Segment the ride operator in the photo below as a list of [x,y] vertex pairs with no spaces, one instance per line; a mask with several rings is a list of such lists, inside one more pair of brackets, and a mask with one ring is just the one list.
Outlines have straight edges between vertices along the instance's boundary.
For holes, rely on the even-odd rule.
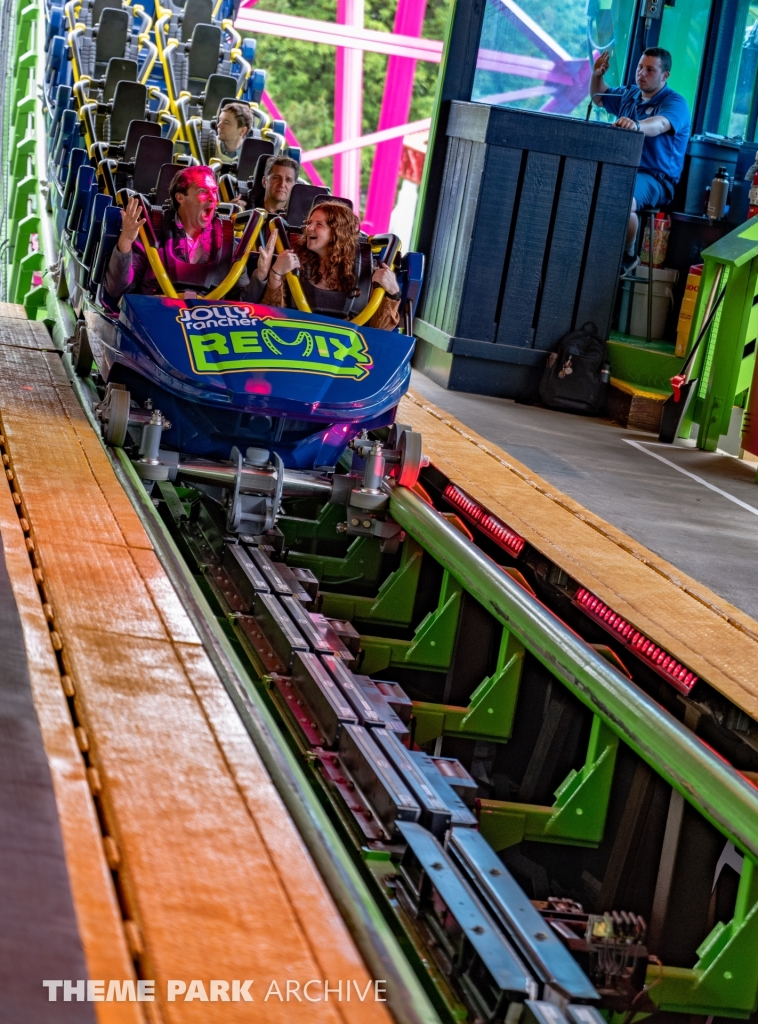
[[[193,291],[201,295],[221,283],[229,271],[233,261],[234,233],[231,221],[219,218],[216,211],[219,201],[218,187],[212,167],[194,166],[179,171],[168,187],[172,208],[165,216],[162,237],[159,241],[160,257],[169,277],[179,292]],[[122,213],[122,228],[109,262],[104,281],[105,292],[115,301],[128,291],[143,294],[162,294],[138,234],[144,220],[138,200],[133,196]],[[267,284],[254,275],[252,281],[245,270],[230,297],[255,302],[260,300]],[[270,262],[276,237],[273,233],[265,249],[259,250]]]
[[624,261],[624,273],[629,272],[637,262],[634,249],[638,228],[637,210],[646,206],[656,207],[670,202],[682,172],[690,127],[690,113],[684,98],[667,85],[672,65],[671,54],[662,47],[647,48],[640,58],[636,71],[636,86],[609,88],[603,79],[610,61],[609,51],[603,52],[594,63],[590,86],[592,101],[618,117],[614,125],[620,129],[642,131],[645,136],[641,160],[634,187],[634,195],[627,233],[627,245]]

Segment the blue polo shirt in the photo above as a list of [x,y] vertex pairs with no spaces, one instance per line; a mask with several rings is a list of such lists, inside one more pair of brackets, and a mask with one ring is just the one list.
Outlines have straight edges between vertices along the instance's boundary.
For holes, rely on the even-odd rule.
[[672,126],[672,130],[654,137],[645,137],[640,164],[640,168],[673,187],[678,182],[681,175],[690,131],[690,113],[685,99],[666,85],[649,100],[645,101],[638,86],[634,86],[611,88],[602,95],[602,105],[609,113],[639,121],[658,115],[666,117]]

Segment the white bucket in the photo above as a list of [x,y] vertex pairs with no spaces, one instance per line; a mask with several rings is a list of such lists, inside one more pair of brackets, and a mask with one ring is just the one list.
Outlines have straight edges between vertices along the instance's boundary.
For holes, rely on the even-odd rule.
[[[667,319],[673,304],[673,286],[678,278],[678,271],[671,269],[653,269],[651,339],[661,339],[664,335]],[[629,333],[638,337],[647,338],[648,267],[639,265],[635,269],[632,287],[633,291]]]

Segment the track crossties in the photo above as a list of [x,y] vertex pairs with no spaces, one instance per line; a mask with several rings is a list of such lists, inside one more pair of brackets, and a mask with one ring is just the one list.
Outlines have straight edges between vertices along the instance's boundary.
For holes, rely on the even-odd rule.
[[[260,1006],[270,982],[321,980],[355,982],[363,992],[371,979],[330,896],[154,552],[140,522],[70,386],[60,360],[41,324],[32,324],[0,310],[0,418],[9,488],[0,488],[0,528],[24,630],[34,696],[51,765],[74,901],[90,979],[155,979],[156,1003],[95,1003],[99,1022],[272,1021],[385,1023],[390,1020],[383,1003],[281,1001],[275,998]],[[252,979],[253,1002],[166,1002],[169,979],[211,981]]]
[[437,468],[568,574],[753,718],[758,719],[758,623],[717,595],[544,481],[527,467],[421,397],[409,392],[400,404],[398,418],[423,434],[425,451]]

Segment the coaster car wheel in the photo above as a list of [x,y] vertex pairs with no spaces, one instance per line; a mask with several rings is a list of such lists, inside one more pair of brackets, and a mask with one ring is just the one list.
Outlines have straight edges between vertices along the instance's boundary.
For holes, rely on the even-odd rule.
[[422,454],[422,435],[418,432],[408,429],[404,429],[399,437],[397,446],[400,453],[400,461],[397,481],[397,485],[413,488],[417,482],[421,469],[429,462]]
[[73,369],[77,376],[82,377],[87,377],[91,372],[93,365],[93,357],[86,328],[83,323],[78,323],[71,344],[70,352]]
[[98,407],[98,416],[100,420],[103,438],[107,445],[115,447],[123,447],[126,440],[131,402],[129,392],[119,387],[109,384],[103,401]]
[[389,428],[388,440],[387,443],[389,448],[397,449],[398,447],[400,437],[404,431],[411,431],[412,427],[408,424],[396,421]]

